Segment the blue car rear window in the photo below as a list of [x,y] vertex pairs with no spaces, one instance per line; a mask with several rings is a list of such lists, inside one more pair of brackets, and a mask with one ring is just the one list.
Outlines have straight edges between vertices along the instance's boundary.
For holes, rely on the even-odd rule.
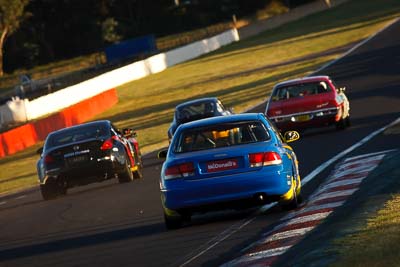
[[179,134],[174,151],[176,153],[182,153],[231,146],[266,141],[270,139],[269,133],[262,122],[258,121],[246,121],[244,122],[229,123],[214,125],[210,125],[206,127],[192,128],[183,131]]

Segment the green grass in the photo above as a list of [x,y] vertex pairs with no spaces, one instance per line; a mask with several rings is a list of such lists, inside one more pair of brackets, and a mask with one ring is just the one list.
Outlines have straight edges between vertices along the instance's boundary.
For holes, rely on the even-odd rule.
[[376,266],[398,266],[400,261],[400,255],[398,251],[400,240],[400,212],[400,194],[395,194],[392,199],[385,204],[384,208],[379,211],[376,217],[369,219],[366,227],[357,233],[343,238],[338,243],[342,244],[342,248],[340,251],[340,257],[336,263],[331,266],[334,267],[345,267],[349,266],[353,267]]
[[[188,99],[210,96],[216,96],[223,100],[226,106],[234,108],[237,113],[266,100],[274,84],[283,80],[306,75],[340,55],[334,48],[349,46],[366,38],[385,26],[390,21],[400,15],[400,2],[396,0],[383,0],[378,2],[374,0],[358,1],[354,0],[340,6],[263,33],[258,36],[227,46],[217,51],[192,61],[181,64],[154,75],[129,83],[117,88],[120,100],[116,106],[94,119],[110,119],[119,127],[132,127],[136,129],[143,152],[151,151],[167,145],[167,130],[172,119],[174,108],[177,104]],[[20,186],[36,184],[35,167],[34,161],[38,158],[33,149],[0,160],[0,192],[10,190],[9,181],[14,177],[22,177]],[[14,158],[19,160],[9,160]]]
[[[364,191],[358,200],[358,208],[341,220],[341,224],[335,238],[331,241],[329,241],[331,246],[326,250],[336,256],[330,258],[335,260],[331,267],[395,266],[399,266],[400,260],[399,248],[400,244],[400,183],[398,178],[400,177],[399,160],[400,151],[398,150],[386,156],[376,169],[372,171],[368,178],[370,185],[359,189]],[[400,136],[400,124],[398,123],[385,130],[382,134],[384,136]],[[378,192],[373,189],[371,188],[379,188]]]
[[39,156],[34,152],[43,144],[40,143],[14,155],[3,158],[0,159],[0,194],[5,192],[18,190],[24,188],[36,185],[36,187],[38,183],[36,171],[36,162]]

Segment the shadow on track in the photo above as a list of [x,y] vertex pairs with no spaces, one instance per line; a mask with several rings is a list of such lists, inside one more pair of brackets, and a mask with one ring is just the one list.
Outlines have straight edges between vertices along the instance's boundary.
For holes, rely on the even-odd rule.
[[1,250],[0,253],[0,262],[23,257],[28,257],[43,254],[58,252],[73,249],[78,249],[84,247],[115,242],[150,235],[155,235],[165,231],[164,224],[160,223],[146,225],[116,230],[107,232],[99,233],[76,237],[67,238],[58,240],[51,241],[44,243],[21,246],[13,248]]

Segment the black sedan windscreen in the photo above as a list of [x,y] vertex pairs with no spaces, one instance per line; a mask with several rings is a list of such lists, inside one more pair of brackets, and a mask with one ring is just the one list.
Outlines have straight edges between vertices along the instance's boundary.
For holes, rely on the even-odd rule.
[[181,132],[174,150],[175,153],[182,153],[214,148],[218,148],[222,147],[266,141],[270,139],[270,135],[262,123],[258,121],[248,121],[244,122],[228,123],[204,127],[191,129]]
[[50,135],[49,136],[46,142],[46,147],[48,148],[67,144],[77,142],[88,139],[93,139],[102,137],[110,135],[109,129],[106,125],[102,124],[97,124],[93,125],[89,125],[82,127],[68,128]]

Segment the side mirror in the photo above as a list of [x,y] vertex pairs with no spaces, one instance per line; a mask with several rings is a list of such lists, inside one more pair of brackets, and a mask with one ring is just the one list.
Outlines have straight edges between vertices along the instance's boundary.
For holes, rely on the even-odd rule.
[[283,137],[285,142],[288,143],[298,140],[300,138],[300,134],[296,131],[287,131],[289,132],[285,132]]
[[43,147],[39,147],[41,148],[37,149],[36,153],[40,155],[43,153]]
[[228,111],[232,114],[234,114],[234,109],[235,108],[231,107],[227,109],[229,110]]
[[158,155],[157,155],[159,159],[166,159],[168,150],[164,149],[166,150],[162,150],[158,152]]

